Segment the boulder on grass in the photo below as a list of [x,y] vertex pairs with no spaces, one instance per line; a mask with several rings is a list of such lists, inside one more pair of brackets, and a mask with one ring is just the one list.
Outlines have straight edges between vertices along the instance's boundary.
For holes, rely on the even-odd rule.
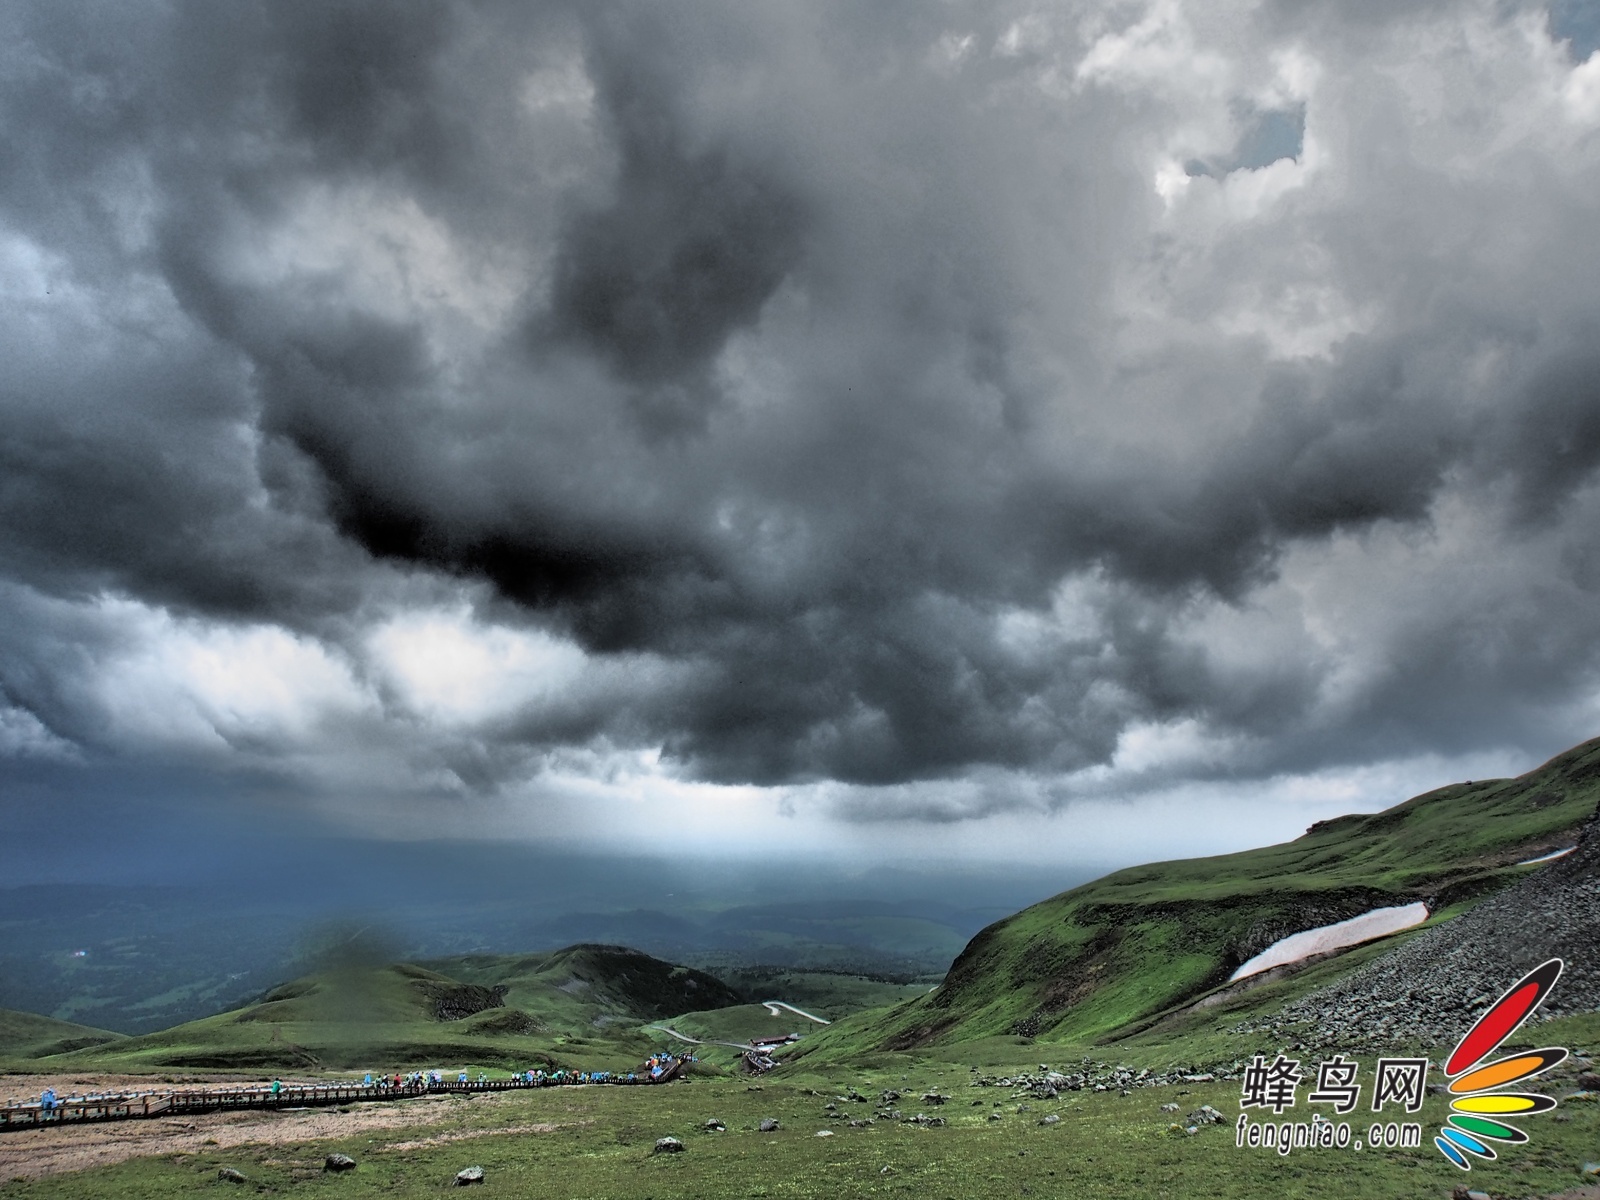
[[357,1165],[356,1160],[342,1153],[329,1154],[325,1159],[323,1169],[326,1172],[340,1173],[355,1169]]
[[485,1180],[484,1168],[474,1165],[463,1169],[457,1173],[454,1179],[454,1186],[482,1185]]
[[666,1136],[657,1140],[652,1151],[653,1154],[680,1153],[686,1149],[682,1141],[674,1137]]

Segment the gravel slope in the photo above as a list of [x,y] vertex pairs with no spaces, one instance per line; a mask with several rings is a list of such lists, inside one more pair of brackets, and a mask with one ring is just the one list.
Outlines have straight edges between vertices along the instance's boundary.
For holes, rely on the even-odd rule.
[[1309,1044],[1346,1047],[1400,1043],[1440,1045],[1458,1040],[1475,1019],[1523,974],[1552,956],[1562,956],[1567,967],[1539,1016],[1548,1017],[1600,1009],[1600,816],[1587,822],[1576,851],[1543,867],[1459,917],[1417,935],[1340,980],[1288,1006],[1277,1015],[1240,1026],[1241,1031],[1297,1037]]

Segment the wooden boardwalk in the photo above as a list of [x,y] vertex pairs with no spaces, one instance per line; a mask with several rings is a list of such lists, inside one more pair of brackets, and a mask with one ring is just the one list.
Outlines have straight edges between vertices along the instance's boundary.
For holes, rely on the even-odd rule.
[[[495,1092],[557,1086],[591,1086],[544,1077],[531,1081],[521,1078],[478,1081],[413,1082],[387,1086],[358,1084],[283,1084],[277,1093],[268,1085],[222,1088],[167,1090],[75,1096],[58,1099],[48,1111],[37,1101],[18,1105],[0,1106],[0,1131],[105,1121],[193,1115],[232,1110],[287,1110],[413,1098],[430,1094]],[[686,1064],[679,1062],[660,1075],[610,1076],[603,1084],[649,1084],[665,1082],[678,1075]]]

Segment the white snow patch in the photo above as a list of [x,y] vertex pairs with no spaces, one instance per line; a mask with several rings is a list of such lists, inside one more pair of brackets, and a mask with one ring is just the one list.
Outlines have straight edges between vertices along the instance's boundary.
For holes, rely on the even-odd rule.
[[1429,912],[1425,904],[1418,902],[1409,905],[1380,908],[1340,922],[1296,933],[1280,940],[1239,967],[1229,979],[1238,980],[1272,968],[1297,962],[1314,955],[1339,950],[1410,928],[1427,920]]
[[1572,846],[1556,850],[1541,856],[1519,861],[1516,865],[1532,865],[1546,862],[1563,857],[1573,852],[1577,847]]

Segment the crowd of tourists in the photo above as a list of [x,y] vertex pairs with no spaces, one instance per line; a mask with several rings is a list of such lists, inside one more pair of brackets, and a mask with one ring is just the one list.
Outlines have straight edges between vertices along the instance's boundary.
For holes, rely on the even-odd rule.
[[[511,1079],[515,1085],[536,1087],[599,1084],[630,1084],[655,1082],[672,1073],[675,1068],[697,1062],[697,1056],[662,1052],[648,1058],[639,1069],[625,1072],[528,1069],[514,1074]],[[382,1074],[367,1073],[352,1085],[383,1092],[402,1094],[447,1088],[446,1073],[435,1068],[404,1073]],[[60,1118],[63,1101],[54,1088],[46,1087],[37,1101],[40,1119]],[[490,1082],[487,1073],[479,1072],[474,1080],[466,1070],[459,1070],[453,1081],[456,1085],[485,1084]],[[276,1098],[284,1092],[283,1081],[275,1078],[270,1085],[259,1089]],[[74,1104],[99,1099],[98,1095],[69,1097],[68,1101]]]
[[[525,1086],[560,1086],[588,1084],[644,1083],[658,1080],[678,1066],[698,1062],[697,1056],[663,1052],[652,1056],[637,1070],[625,1072],[528,1069],[511,1075],[512,1081]],[[366,1074],[360,1082],[361,1086],[386,1091],[427,1090],[447,1087],[446,1073],[437,1069],[390,1075]],[[480,1071],[474,1080],[466,1069],[456,1073],[454,1082],[459,1085],[490,1083],[489,1075]]]

